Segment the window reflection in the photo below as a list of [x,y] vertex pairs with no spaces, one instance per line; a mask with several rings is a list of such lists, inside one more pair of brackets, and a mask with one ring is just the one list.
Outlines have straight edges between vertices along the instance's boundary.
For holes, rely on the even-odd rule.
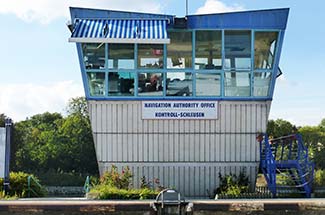
[[191,68],[192,66],[192,32],[169,32],[170,40],[170,44],[167,45],[167,68],[182,69],[187,68]]
[[132,44],[108,44],[108,68],[111,69],[134,69],[134,45]]
[[271,72],[255,72],[254,75],[254,96],[268,96],[268,93],[270,85],[271,76]]
[[105,44],[101,43],[83,43],[82,45],[83,57],[84,65],[86,69],[104,69],[105,67]]
[[226,72],[225,75],[225,84],[224,82],[225,88],[225,96],[235,96],[233,97],[242,96],[250,96],[250,73],[246,72]]
[[221,65],[222,60],[221,53],[221,31],[196,31],[196,35],[195,40],[196,38],[195,57],[195,69],[221,69],[222,63]]
[[196,76],[196,95],[199,96],[220,96],[220,74],[210,73],[197,73]]
[[272,69],[273,67],[274,57],[276,46],[278,34],[278,32],[255,32],[255,40],[254,44],[255,46],[255,50],[254,61],[255,69]]
[[134,95],[134,73],[128,72],[109,72],[108,75],[108,94],[112,96],[130,96]]
[[139,73],[138,76],[138,95],[141,96],[162,96],[163,94],[163,73]]
[[251,67],[251,31],[225,31],[225,68],[228,69],[250,69]]
[[105,95],[105,73],[101,72],[96,72],[98,73],[92,72],[88,72],[87,74],[89,90],[91,96],[101,96]]
[[163,45],[157,45],[151,44],[153,45],[143,44],[139,44],[138,47],[138,67],[141,68],[163,68]]
[[166,88],[167,90],[166,95],[169,96],[191,96],[192,94],[192,75],[191,73],[179,72],[169,72],[168,74],[167,72]]

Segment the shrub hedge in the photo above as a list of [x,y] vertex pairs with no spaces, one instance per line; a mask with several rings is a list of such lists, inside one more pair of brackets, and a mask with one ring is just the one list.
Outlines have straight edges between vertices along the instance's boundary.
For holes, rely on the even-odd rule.
[[48,172],[34,172],[37,176],[42,182],[45,186],[83,186],[85,182],[87,175],[74,172],[67,172],[51,170],[46,171]]
[[97,185],[90,190],[89,196],[90,196],[94,199],[101,199],[99,200],[108,199],[123,199],[121,200],[130,199],[142,199],[140,200],[147,199],[153,199],[157,196],[159,192],[157,191],[146,188],[140,189],[121,189],[107,185]]
[[[10,187],[8,195],[11,196],[15,196],[21,198],[29,197],[28,196],[28,176],[30,176],[31,175],[23,172],[11,172],[10,175]],[[42,197],[46,195],[46,190],[43,186],[39,187],[37,184],[32,182],[31,185],[31,189],[35,192],[30,192],[30,197]],[[39,183],[39,179],[32,175],[31,176]],[[1,178],[0,181],[0,185],[3,185],[3,178]],[[0,191],[3,192],[3,186],[0,186]]]

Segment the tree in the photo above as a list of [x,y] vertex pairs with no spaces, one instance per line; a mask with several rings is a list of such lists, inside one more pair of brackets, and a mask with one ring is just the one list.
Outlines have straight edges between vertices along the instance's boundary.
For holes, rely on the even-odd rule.
[[310,156],[312,157],[315,162],[317,170],[318,169],[325,169],[325,120],[324,118],[318,126],[304,126],[298,129],[302,136],[305,144],[308,147]]
[[1,113],[0,116],[0,127],[5,127],[5,122],[6,118],[7,118],[5,114]]
[[64,136],[69,139],[71,145],[74,153],[76,153],[74,162],[75,168],[82,172],[85,172],[93,174],[98,174],[98,168],[93,139],[91,128],[87,103],[85,97],[78,97],[70,99],[67,110],[69,114],[61,128],[61,131]]
[[87,118],[89,115],[89,113],[86,99],[84,98],[86,97],[77,97],[75,98],[71,98],[69,101],[67,109],[67,113],[70,115],[77,114],[83,115],[82,116]]
[[278,119],[276,120],[269,120],[267,128],[267,134],[272,137],[274,138],[288,135],[297,132],[297,128],[288,121],[282,119]]
[[50,167],[50,164],[56,162],[56,156],[58,152],[58,148],[59,144],[58,139],[60,136],[58,132],[59,128],[62,123],[63,118],[61,114],[57,113],[50,113],[46,112],[46,113],[34,115],[29,119],[16,123],[14,128],[13,137],[14,153],[15,162],[13,166],[16,170],[23,171],[46,170]]
[[29,119],[16,123],[14,131],[14,146],[12,163],[12,167],[17,171],[29,171],[33,172],[38,171],[45,172],[49,170],[90,174],[94,175],[98,174],[98,170],[91,128],[85,99],[81,97],[70,100],[67,110],[69,114],[65,119],[60,113],[46,113],[34,115]]

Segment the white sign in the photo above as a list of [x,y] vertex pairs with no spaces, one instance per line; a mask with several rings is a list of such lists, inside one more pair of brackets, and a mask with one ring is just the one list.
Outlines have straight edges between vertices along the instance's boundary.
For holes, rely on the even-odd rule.
[[217,119],[218,113],[218,101],[163,101],[142,101],[142,119]]
[[4,178],[5,170],[5,157],[6,135],[6,129],[4,128],[0,128],[0,178]]

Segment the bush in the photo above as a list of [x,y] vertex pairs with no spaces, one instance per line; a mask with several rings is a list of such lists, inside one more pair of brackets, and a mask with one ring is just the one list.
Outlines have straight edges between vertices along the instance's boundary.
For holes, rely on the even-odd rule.
[[325,186],[325,170],[316,170],[314,176],[314,185],[318,187],[323,186]]
[[115,187],[119,189],[128,189],[130,185],[130,182],[132,178],[132,175],[130,170],[128,167],[124,168],[123,168],[121,173],[119,173],[117,167],[114,165],[112,165],[111,170],[104,173],[104,174],[100,179],[100,183],[104,185],[108,185],[110,187]]
[[[127,167],[122,169],[120,174],[116,166],[112,165],[110,171],[105,172],[100,179],[98,184],[92,182],[92,187],[90,191],[87,195],[88,198],[95,199],[153,199],[159,194],[159,190],[150,189],[151,182],[147,182],[145,177],[141,177],[141,189],[130,189],[132,176],[130,169]],[[155,184],[159,185],[159,179],[155,180]]]
[[94,187],[90,191],[89,195],[94,197],[94,199],[102,199],[100,200],[107,199],[123,199],[121,200],[130,199],[154,199],[158,194],[158,192],[147,188],[139,189],[120,189],[106,185],[98,185]]
[[[11,172],[10,175],[10,187],[8,195],[11,196],[16,196],[20,198],[28,197],[28,178],[29,174],[22,172]],[[32,182],[31,183],[31,190],[35,191],[34,192],[30,192],[30,197],[42,197],[46,195],[46,191],[43,186],[39,187],[36,183]],[[31,176],[34,178],[37,183],[39,183],[39,179],[32,175]],[[3,179],[0,179],[0,184],[3,184]],[[3,191],[3,186],[1,186],[0,191]]]
[[229,195],[234,197],[238,197],[240,194],[245,193],[249,191],[249,181],[247,175],[246,177],[244,172],[242,172],[237,176],[232,174],[223,176],[219,173],[220,184],[218,188],[214,190],[214,194],[213,198],[216,194],[226,195]]
[[83,186],[85,182],[87,175],[82,174],[74,172],[66,172],[60,171],[50,170],[46,172],[36,172],[35,175],[37,175],[39,179],[43,182],[44,185],[49,186]]

